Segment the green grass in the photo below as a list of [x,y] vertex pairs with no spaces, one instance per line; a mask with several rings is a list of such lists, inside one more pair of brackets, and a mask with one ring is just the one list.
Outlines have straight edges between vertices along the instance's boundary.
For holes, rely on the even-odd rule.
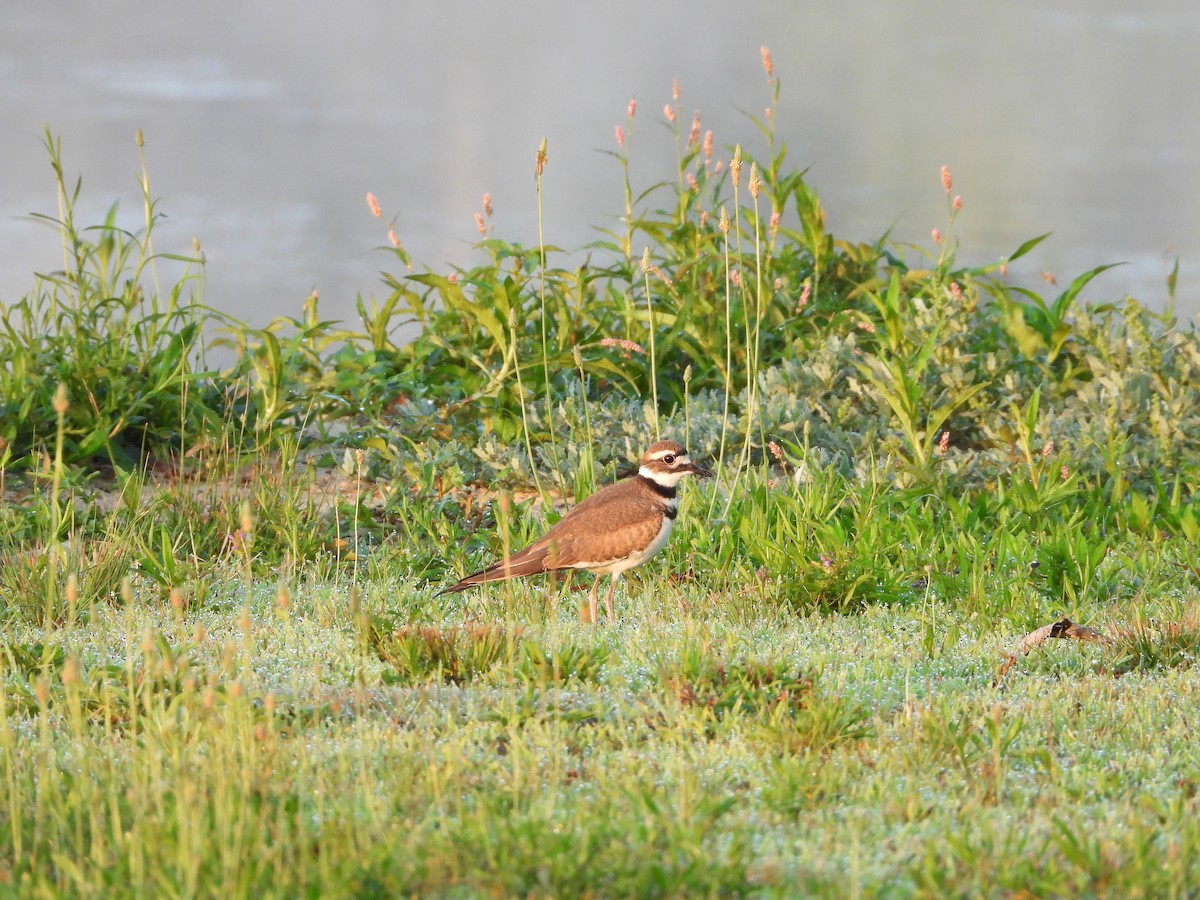
[[[322,320],[314,295],[296,316],[257,330],[205,307],[202,253],[161,254],[150,239],[159,213],[141,169],[142,229],[78,225],[58,143],[48,134],[65,265],[0,312],[0,723],[0,893],[22,896],[872,896],[1184,896],[1200,893],[1196,763],[1189,700],[1200,690],[1197,547],[1200,542],[1200,345],[1195,330],[1135,302],[1087,303],[1101,265],[1049,297],[1009,285],[1003,268],[1037,246],[1036,237],[993,266],[959,266],[950,175],[942,172],[948,216],[934,251],[842,240],[827,232],[819,199],[764,119],[744,145],[716,150],[674,105],[672,172],[646,192],[630,182],[630,151],[646,115],[629,108],[615,156],[624,178],[624,217],[580,256],[504,241],[488,216],[477,264],[444,275],[414,272],[398,238],[386,252],[400,267],[351,327]],[[570,500],[612,480],[661,431],[716,462],[716,480],[686,487],[672,545],[621,583],[613,625],[581,624],[580,594],[539,580],[438,597],[438,587],[540,534]],[[1108,636],[1092,643],[1053,640],[1005,664],[1026,633],[1067,616]],[[233,361],[219,370],[205,358],[216,325]],[[178,282],[158,290],[160,260],[184,266]],[[408,345],[391,337],[405,317],[422,329]]]

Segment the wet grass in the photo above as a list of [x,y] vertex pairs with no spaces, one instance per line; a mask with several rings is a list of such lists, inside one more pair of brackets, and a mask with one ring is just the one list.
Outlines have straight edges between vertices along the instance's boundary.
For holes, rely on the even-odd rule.
[[[189,616],[173,616],[149,593],[136,593],[127,607],[100,607],[85,627],[45,633],[8,629],[1,723],[8,884],[88,896],[126,890],[168,894],[529,894],[900,893],[1179,894],[1195,889],[1196,791],[1189,711],[1200,688],[1200,675],[1191,664],[1116,675],[1104,648],[1071,646],[1035,654],[994,685],[997,661],[1017,635],[963,623],[960,640],[932,655],[920,651],[925,619],[962,620],[962,611],[942,601],[842,615],[747,611],[742,597],[652,577],[630,594],[626,615],[608,629],[585,627],[569,609],[539,624],[461,626],[465,620],[504,621],[507,610],[488,597],[441,611],[463,647],[483,643],[488,662],[449,679],[439,667],[418,678],[359,629],[343,605],[325,613],[325,599],[298,588],[286,617],[268,584]],[[362,585],[362,617],[429,606],[428,595],[397,595],[394,584]],[[533,657],[582,655],[590,661],[584,678],[529,662]],[[548,601],[536,585],[516,589],[513,612]]]

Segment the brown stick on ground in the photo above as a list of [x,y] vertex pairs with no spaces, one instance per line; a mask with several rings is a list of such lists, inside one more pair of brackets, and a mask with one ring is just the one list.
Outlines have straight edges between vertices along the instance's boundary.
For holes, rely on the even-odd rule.
[[1007,654],[997,676],[997,681],[1005,675],[1015,664],[1018,654],[1023,656],[1052,638],[1110,643],[1112,639],[1098,630],[1072,622],[1069,618],[1065,617],[1062,620],[1045,625],[1024,636],[1011,653]]

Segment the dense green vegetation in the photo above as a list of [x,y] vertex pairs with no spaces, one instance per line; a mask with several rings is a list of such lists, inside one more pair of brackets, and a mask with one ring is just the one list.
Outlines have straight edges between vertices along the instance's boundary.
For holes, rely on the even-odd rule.
[[[943,169],[948,216],[931,251],[841,240],[828,232],[819,198],[762,120],[750,152],[718,149],[675,108],[676,171],[646,190],[629,182],[628,146],[640,117],[631,106],[614,156],[626,181],[619,225],[580,253],[503,241],[486,218],[476,265],[414,274],[398,238],[384,296],[362,300],[355,326],[321,320],[315,295],[296,318],[256,330],[199,302],[203,255],[157,253],[151,240],[158,211],[143,177],[144,227],[79,226],[58,142],[46,139],[57,183],[64,266],[0,312],[0,886],[15,895],[291,896],[1184,895],[1200,893],[1197,763],[1190,700],[1200,692],[1197,544],[1200,539],[1200,341],[1192,328],[1132,300],[1086,302],[1103,265],[1043,294],[1009,283],[1006,267],[1037,246],[1038,237],[989,267],[960,266],[953,228],[961,206]],[[540,533],[568,501],[616,477],[656,435],[677,437],[719,469],[715,482],[687,488],[672,545],[624,582],[615,624],[581,625],[578,595],[535,580],[437,597],[438,586]],[[1065,616],[1098,630],[1097,640],[1018,647],[1026,633]],[[185,269],[169,290],[155,287],[164,258]],[[215,341],[231,363],[207,363]]]

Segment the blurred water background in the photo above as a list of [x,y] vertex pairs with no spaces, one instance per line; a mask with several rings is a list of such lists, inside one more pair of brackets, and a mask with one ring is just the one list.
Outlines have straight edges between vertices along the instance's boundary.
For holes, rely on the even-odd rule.
[[623,210],[620,170],[607,156],[631,96],[639,103],[632,141],[634,182],[642,186],[672,176],[676,149],[661,115],[677,77],[685,118],[698,109],[725,156],[735,141],[763,149],[747,113],[761,115],[770,98],[758,52],[768,44],[783,88],[776,123],[792,162],[820,193],[836,235],[871,241],[890,228],[894,239],[929,245],[930,228],[945,225],[946,200],[937,173],[947,163],[965,203],[957,230],[964,263],[991,262],[1045,230],[1054,236],[1014,268],[1013,277],[1044,290],[1042,271],[1066,281],[1100,262],[1126,262],[1089,285],[1085,298],[1112,301],[1129,293],[1159,309],[1168,301],[1164,273],[1181,257],[1177,312],[1192,317],[1200,307],[1200,7],[1168,0],[1074,2],[942,0],[917,4],[872,0],[814,3],[610,0],[603,4],[476,0],[420,5],[372,0],[336,7],[308,0],[238,4],[45,3],[5,5],[0,37],[0,302],[13,303],[33,286],[33,273],[62,267],[56,234],[27,215],[56,212],[52,174],[39,138],[45,125],[62,138],[66,174],[83,177],[82,221],[98,222],[113,200],[121,200],[121,222],[136,228],[141,216],[134,132],[142,128],[152,190],[167,218],[156,232],[156,249],[187,254],[198,237],[208,260],[203,301],[260,325],[279,315],[298,315],[304,298],[319,289],[323,317],[353,320],[355,295],[384,294],[377,271],[395,262],[380,249],[386,230],[368,211],[363,196],[375,192],[418,265],[441,271],[471,262],[482,193],[493,195],[497,236],[536,243],[533,155],[542,136],[550,141],[544,200],[546,239],[568,249],[588,243]]

